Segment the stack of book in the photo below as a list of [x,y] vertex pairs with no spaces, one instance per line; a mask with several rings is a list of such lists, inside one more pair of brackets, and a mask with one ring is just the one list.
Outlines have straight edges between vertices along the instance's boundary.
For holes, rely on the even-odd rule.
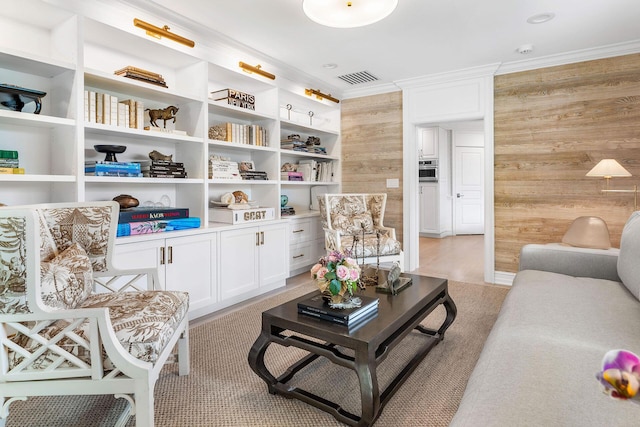
[[330,322],[350,327],[359,326],[377,315],[378,309],[379,298],[362,295],[357,295],[362,301],[361,306],[356,308],[342,309],[334,309],[330,307],[321,294],[319,294],[308,299],[298,302],[298,313],[313,317]]
[[137,207],[135,208],[122,209],[119,213],[117,232],[117,236],[124,236],[155,233],[176,230],[195,228],[200,228],[200,218],[194,217],[189,217],[189,208],[154,208]]
[[244,124],[227,122],[215,125],[209,128],[208,137],[214,140],[260,146],[268,146],[267,129],[259,125],[248,125]]
[[281,149],[297,151],[306,152],[310,152],[309,148],[304,141],[297,139],[286,138],[281,140]]
[[187,178],[187,173],[183,162],[177,162],[161,160],[140,161],[141,171],[144,177],[161,178]]
[[119,101],[117,96],[109,94],[88,90],[84,90],[84,118],[85,122],[96,123],[129,128],[142,129],[144,125],[144,104],[142,101],[130,99]]
[[297,170],[303,174],[303,181],[328,182],[333,181],[333,161],[318,161],[311,159],[307,159],[305,160],[300,160],[297,166]]
[[237,162],[216,159],[211,157],[209,160],[209,178],[212,179],[238,180],[242,180],[238,166]]
[[286,181],[303,181],[304,179],[303,174],[302,172],[292,171],[282,171],[281,174],[281,180]]
[[143,177],[139,163],[131,162],[121,162],[99,161],[85,161],[85,175],[94,176],[103,176],[126,177]]
[[18,152],[14,150],[0,150],[0,174],[25,174],[24,168],[19,168],[19,161]]
[[114,74],[144,82],[160,86],[167,88],[168,87],[162,76],[162,75],[149,71],[139,68],[131,66],[128,66],[121,69],[115,71]]
[[282,207],[281,208],[281,216],[288,216],[295,215],[295,209],[291,206],[284,206]]
[[251,170],[249,171],[240,171],[240,174],[243,180],[268,180],[268,176],[266,172],[264,171],[259,171]]

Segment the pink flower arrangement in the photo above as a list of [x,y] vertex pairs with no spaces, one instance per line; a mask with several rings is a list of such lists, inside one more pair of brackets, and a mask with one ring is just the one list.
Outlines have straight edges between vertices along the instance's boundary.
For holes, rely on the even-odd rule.
[[316,280],[320,291],[331,296],[333,302],[340,302],[346,297],[353,296],[358,288],[360,276],[360,268],[355,260],[346,254],[340,252],[334,251],[323,257],[311,269],[312,278]]

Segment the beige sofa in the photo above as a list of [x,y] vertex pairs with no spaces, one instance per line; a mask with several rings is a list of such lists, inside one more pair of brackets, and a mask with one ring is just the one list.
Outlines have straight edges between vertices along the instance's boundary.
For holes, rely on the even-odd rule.
[[527,245],[521,250],[520,269],[471,376],[451,426],[625,426],[640,425],[640,405],[612,399],[603,393],[603,388],[596,378],[606,351],[617,349],[626,349],[640,355],[640,212],[634,212],[623,230],[620,251],[576,248],[554,245]]

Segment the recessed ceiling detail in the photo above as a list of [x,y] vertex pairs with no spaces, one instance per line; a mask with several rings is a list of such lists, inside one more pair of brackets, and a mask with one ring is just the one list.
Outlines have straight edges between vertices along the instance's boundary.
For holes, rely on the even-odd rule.
[[360,84],[379,80],[378,78],[367,71],[361,71],[359,72],[351,73],[338,76],[338,78],[352,85]]

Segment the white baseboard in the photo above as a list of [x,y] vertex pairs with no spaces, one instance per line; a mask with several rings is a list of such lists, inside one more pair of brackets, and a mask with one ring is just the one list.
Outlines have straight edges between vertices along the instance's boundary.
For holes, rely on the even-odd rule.
[[511,286],[515,277],[515,273],[508,272],[496,271],[494,275],[494,282],[495,284]]

